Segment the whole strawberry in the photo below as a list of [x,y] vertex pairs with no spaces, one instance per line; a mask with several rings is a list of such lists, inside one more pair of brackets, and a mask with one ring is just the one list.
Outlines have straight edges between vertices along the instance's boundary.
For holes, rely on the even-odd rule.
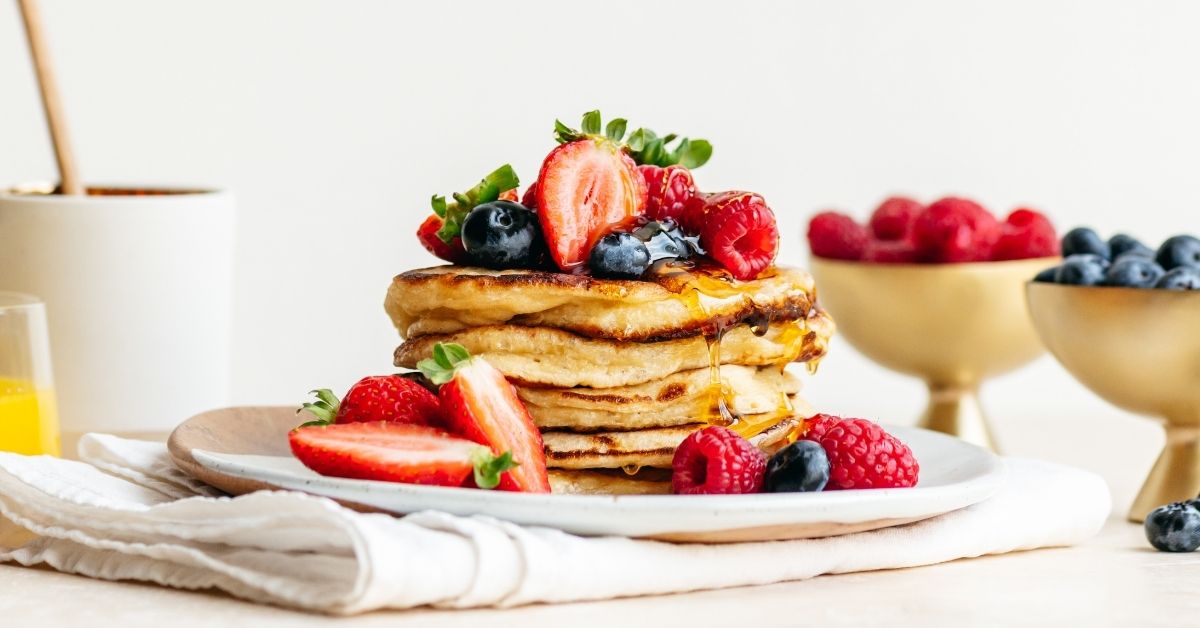
[[740,191],[729,191],[710,195],[706,200],[703,224],[700,229],[701,245],[711,257],[729,271],[737,280],[753,280],[774,261],[779,247],[779,234],[774,213],[759,194]]
[[875,423],[864,419],[852,418],[843,419],[829,415],[818,415],[809,420],[808,429],[801,438],[819,443],[825,450],[830,462],[830,477],[826,490],[912,487],[918,482],[919,466],[909,447]]
[[696,193],[695,185],[691,172],[683,166],[673,165],[664,168],[654,165],[642,165],[637,168],[645,180],[648,193],[645,213],[651,219],[660,221],[669,219],[681,224],[682,217],[688,202]]
[[418,228],[417,237],[425,249],[440,259],[457,264],[466,262],[467,254],[460,237],[456,236],[448,243],[443,241],[436,233],[443,228],[443,220],[436,215],[430,215]]
[[396,375],[367,376],[354,384],[340,401],[328,388],[311,391],[318,399],[314,402],[305,402],[299,411],[306,410],[317,418],[303,425],[323,425],[381,421],[432,426],[438,426],[442,423],[440,402],[434,394],[415,381]]
[[993,248],[1001,233],[1000,224],[993,215],[980,205],[967,199],[947,197],[930,204],[916,219],[912,228],[912,236],[917,248],[918,255],[922,261],[938,263],[953,263],[987,261],[992,258]]

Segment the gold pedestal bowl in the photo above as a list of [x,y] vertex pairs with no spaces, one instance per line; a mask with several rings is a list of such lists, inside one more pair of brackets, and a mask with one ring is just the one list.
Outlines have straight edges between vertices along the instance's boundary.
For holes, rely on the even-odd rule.
[[985,378],[1014,369],[1038,357],[1044,351],[1027,313],[1023,294],[1024,284],[1039,271],[1058,263],[1058,258],[940,265],[874,264],[813,258],[810,265],[817,285],[819,302],[832,314],[840,335],[864,355],[888,369],[922,378],[929,388],[930,402],[918,424],[996,451],[996,445],[978,400],[978,389]]
[[1151,416],[1165,423],[1166,444],[1128,513],[1131,520],[1141,522],[1152,509],[1167,503],[1196,497],[1200,490],[1200,293],[1106,287],[1085,287],[1030,283],[1027,288],[1028,304],[1036,329],[1049,350],[1075,378],[1106,401],[1131,412]]

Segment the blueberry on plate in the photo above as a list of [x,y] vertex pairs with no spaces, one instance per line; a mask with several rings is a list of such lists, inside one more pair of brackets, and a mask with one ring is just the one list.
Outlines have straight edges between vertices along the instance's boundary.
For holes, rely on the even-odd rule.
[[1200,239],[1186,235],[1177,235],[1165,240],[1157,251],[1156,260],[1162,267],[1168,271],[1181,266],[1193,266],[1200,267]]
[[1055,282],[1060,284],[1071,285],[1091,286],[1100,285],[1104,282],[1108,265],[1104,259],[1090,254],[1069,256],[1058,268],[1055,275]]
[[1040,271],[1033,279],[1034,282],[1043,283],[1055,283],[1056,279],[1056,275],[1059,269],[1058,265]]
[[1145,518],[1144,527],[1146,536],[1151,545],[1160,551],[1173,552],[1190,552],[1200,548],[1200,511],[1186,502],[1178,502],[1159,507],[1152,512]]
[[768,492],[810,492],[822,490],[827,484],[830,474],[830,465],[826,452],[820,444],[810,441],[797,441],[786,446],[771,457],[766,468],[764,490]]
[[1155,283],[1154,288],[1161,289],[1182,291],[1191,290],[1200,290],[1200,268],[1184,266],[1173,269],[1167,272]]
[[538,266],[545,253],[545,247],[536,213],[518,203],[500,200],[477,205],[468,215],[462,225],[461,235],[464,247],[472,261],[478,265],[493,269],[532,268]]
[[1151,259],[1140,257],[1136,255],[1129,255],[1112,263],[1106,273],[1105,285],[1119,287],[1142,288],[1151,288],[1166,272]]
[[1080,254],[1091,254],[1096,255],[1107,260],[1112,258],[1112,253],[1108,243],[1103,240],[1093,229],[1083,227],[1079,227],[1069,231],[1063,236],[1061,245],[1063,257],[1067,257]]
[[597,242],[590,253],[589,266],[595,276],[603,278],[638,278],[649,268],[651,258],[650,253],[645,243],[632,234],[623,232],[616,232],[606,235]]

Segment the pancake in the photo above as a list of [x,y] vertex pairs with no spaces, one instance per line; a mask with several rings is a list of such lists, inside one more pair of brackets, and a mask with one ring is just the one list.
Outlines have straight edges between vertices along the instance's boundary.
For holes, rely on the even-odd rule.
[[[630,430],[657,427],[672,427],[700,421],[712,412],[714,390],[711,384],[709,369],[703,368],[673,374],[665,378],[638,385],[610,388],[543,388],[516,386],[519,395],[539,428],[577,431]],[[774,367],[756,367],[725,365],[720,370],[726,405],[736,414],[753,415],[790,410],[786,399],[800,391],[801,383],[796,376]]]
[[[659,468],[670,468],[675,449],[692,432],[708,424],[692,424],[677,427],[584,434],[549,431],[542,432],[548,467],[558,469],[608,469],[652,467]],[[801,423],[801,419],[790,417],[779,419],[769,416],[774,425],[748,439],[765,452],[772,453],[785,444],[789,433]],[[749,422],[763,419],[747,415],[744,419]]]
[[[440,341],[464,345],[472,355],[482,356],[515,383],[569,388],[579,386],[602,388],[633,385],[661,379],[675,373],[709,366],[709,345],[702,336],[647,343],[589,338],[555,328],[511,325],[492,325],[462,330],[449,334],[428,335],[406,341],[395,352],[395,366],[415,369],[418,362],[432,355],[433,346]],[[760,338],[746,325],[735,326],[723,335],[719,350],[721,363],[758,366],[815,360],[823,356],[829,333],[826,317],[816,317],[807,324],[800,321],[772,322]]]
[[717,270],[666,272],[653,281],[598,279],[583,275],[524,270],[500,271],[469,267],[441,266],[405,272],[394,278],[385,300],[385,309],[403,338],[452,333],[473,327],[504,324],[561,329],[588,337],[630,341],[652,341],[712,334],[741,322],[802,320],[825,315],[816,306],[812,278],[805,270],[777,266],[770,275],[752,281],[738,281]]
[[552,469],[548,472],[552,493],[560,494],[611,495],[654,495],[671,493],[670,472],[664,469],[643,469],[631,475],[621,470],[582,470]]

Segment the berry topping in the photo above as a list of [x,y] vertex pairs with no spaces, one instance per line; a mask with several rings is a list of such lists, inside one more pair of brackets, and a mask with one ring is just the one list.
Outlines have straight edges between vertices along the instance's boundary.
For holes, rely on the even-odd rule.
[[1200,290],[1200,268],[1184,266],[1167,271],[1153,286],[1158,289],[1177,290]]
[[536,181],[527,188],[521,199],[521,204],[531,210],[536,210],[536,190],[537,184]]
[[992,259],[999,261],[1058,256],[1060,252],[1059,242],[1053,225],[1043,214],[1034,210],[1021,208],[1010,213],[1001,227],[1001,233],[994,247]]
[[1162,243],[1157,252],[1155,260],[1166,270],[1170,270],[1184,266],[1200,267],[1200,240],[1195,237],[1186,235],[1178,235],[1169,238]]
[[1033,281],[1039,283],[1055,283],[1058,267],[1049,267],[1036,274]]
[[704,224],[701,229],[701,243],[711,257],[731,273],[737,280],[753,280],[774,261],[779,248],[779,235],[774,214],[761,196],[750,192],[728,191],[709,196],[706,203]]
[[1109,267],[1106,273],[1105,285],[1119,287],[1142,288],[1152,288],[1155,284],[1166,272],[1151,259],[1132,255],[1118,260]]
[[1062,238],[1061,251],[1064,258],[1080,254],[1090,254],[1098,256],[1106,260],[1112,259],[1112,254],[1108,243],[1101,239],[1094,230],[1084,227],[1077,227],[1067,232]]
[[[585,263],[592,246],[611,226],[643,212],[646,204],[645,182],[634,161],[622,151],[618,137],[614,139],[598,135],[600,122],[598,111],[584,115],[583,134],[564,128],[559,122],[558,137],[561,144],[548,155],[542,165],[536,186],[536,206],[551,257],[561,270],[569,271]],[[624,134],[623,120],[619,133]]]
[[442,219],[443,223],[436,235],[444,242],[450,243],[460,235],[463,221],[476,206],[498,200],[502,194],[518,187],[519,183],[517,176],[510,165],[505,164],[488,175],[475,186],[466,192],[452,194],[453,200],[448,202],[445,197],[434,195],[430,201],[435,215]]
[[1063,264],[1058,267],[1055,276],[1055,283],[1071,285],[1096,286],[1104,283],[1109,265],[1105,259],[1093,254],[1078,254],[1066,258]]
[[646,183],[648,192],[646,210],[646,215],[655,220],[673,220],[679,223],[687,204],[696,194],[695,184],[690,171],[682,166],[674,165],[664,168],[653,165],[642,165],[638,167]]
[[875,237],[880,240],[903,240],[908,239],[912,225],[916,218],[923,210],[925,206],[909,197],[889,197],[881,203],[873,213],[869,222],[869,226]]
[[542,438],[527,409],[518,397],[515,389],[500,372],[481,357],[472,357],[462,345],[438,343],[434,346],[433,357],[419,362],[417,366],[434,384],[440,385],[438,396],[441,403],[445,424],[452,433],[490,447],[495,456],[511,451],[513,463],[519,465],[500,478],[499,489],[504,490],[545,493],[550,491]]
[[289,433],[289,444],[296,458],[307,467],[323,475],[358,479],[444,486],[462,486],[473,473],[475,485],[481,488],[495,488],[501,479],[501,475],[512,467],[511,455],[506,453],[496,457],[485,447],[471,441],[454,437],[440,430],[425,426],[377,422],[299,427]]
[[640,277],[649,267],[652,259],[645,243],[630,233],[614,232],[602,237],[592,249],[589,259],[589,266],[595,276],[602,278],[623,278],[628,279]]
[[645,244],[650,254],[650,262],[666,259],[675,259],[686,260],[705,253],[700,244],[699,236],[687,236],[675,221],[669,220],[650,220],[634,229],[630,232]]
[[311,394],[316,396],[316,402],[305,402],[297,412],[306,410],[316,418],[303,425],[318,425],[381,421],[425,425],[441,425],[441,408],[437,397],[419,383],[397,375],[367,376],[354,384],[340,401],[329,389],[314,390]]
[[827,211],[815,215],[809,222],[807,236],[812,253],[817,257],[856,261],[862,259],[868,246],[869,234],[867,229],[852,218],[842,213]]
[[1112,260],[1116,260],[1125,255],[1134,255],[1153,259],[1156,252],[1134,237],[1124,234],[1118,234],[1111,237],[1108,241]]
[[809,440],[817,441],[833,426],[844,419],[833,415],[821,413],[808,418],[804,424],[804,437]]
[[690,434],[678,447],[673,458],[672,488],[676,494],[739,494],[759,492],[763,485],[766,462],[764,454],[751,443],[730,429],[719,426],[710,426]]
[[1159,507],[1150,513],[1144,521],[1144,529],[1147,539],[1155,549],[1167,552],[1190,552],[1200,548],[1200,511],[1190,503],[1179,502]]
[[764,488],[765,492],[809,492],[822,490],[828,482],[830,475],[830,463],[824,448],[816,442],[801,440],[788,445],[772,456],[767,464],[765,475]]
[[940,263],[959,263],[991,260],[994,245],[1001,234],[1000,223],[986,209],[974,202],[963,198],[947,197],[930,204],[916,219],[912,228],[913,239],[916,243],[919,257],[925,261]]
[[886,264],[907,264],[919,262],[917,252],[914,244],[907,240],[894,240],[890,241],[874,240],[869,242],[862,259],[867,262]]
[[461,238],[457,236],[453,237],[448,243],[442,240],[437,234],[442,229],[443,223],[442,219],[436,215],[430,215],[420,226],[417,232],[417,237],[425,249],[440,259],[453,263],[464,263],[467,257]]
[[518,193],[516,187],[504,191],[499,195],[498,200],[515,202],[518,201]]
[[497,269],[520,268],[533,268],[539,266],[544,258],[545,250],[537,215],[522,205],[511,201],[498,200],[476,206],[465,219],[462,228],[462,241],[471,261],[480,266]]
[[851,418],[830,422],[831,416],[819,424],[825,429],[819,431],[811,426],[802,439],[819,443],[824,449],[828,457],[831,469],[827,490],[912,487],[918,482],[919,466],[908,446],[886,432],[877,424],[863,419]]

